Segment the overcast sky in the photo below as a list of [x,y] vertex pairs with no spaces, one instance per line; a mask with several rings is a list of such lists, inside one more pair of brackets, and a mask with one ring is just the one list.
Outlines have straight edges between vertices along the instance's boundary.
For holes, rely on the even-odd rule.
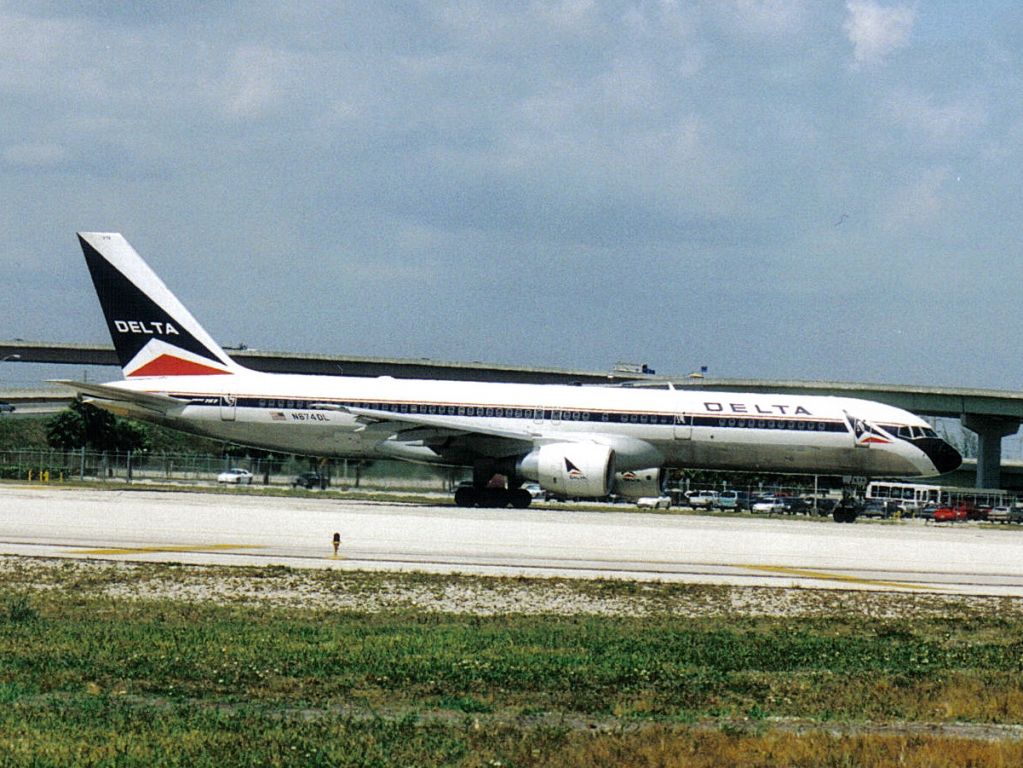
[[663,373],[684,374],[705,364],[714,376],[792,378],[1023,388],[1023,264],[1020,229],[1023,176],[1023,8],[1018,2],[750,0],[615,2],[231,3],[0,2],[0,338],[78,342],[109,341],[74,231],[120,230],[219,341],[265,349],[605,369],[618,360],[645,362]]

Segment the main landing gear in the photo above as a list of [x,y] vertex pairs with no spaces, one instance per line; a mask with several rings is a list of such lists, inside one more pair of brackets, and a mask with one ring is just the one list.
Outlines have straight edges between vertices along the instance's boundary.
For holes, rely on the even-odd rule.
[[511,489],[505,488],[477,488],[473,486],[464,486],[457,489],[454,498],[456,505],[460,507],[469,507],[504,508],[510,506],[517,509],[525,509],[530,505],[532,498],[527,490],[520,488]]
[[523,480],[517,477],[514,459],[482,459],[473,464],[473,479],[471,484],[465,483],[457,489],[454,498],[456,505],[462,507],[506,508],[510,506],[517,509],[526,509],[533,499],[528,491],[518,487]]

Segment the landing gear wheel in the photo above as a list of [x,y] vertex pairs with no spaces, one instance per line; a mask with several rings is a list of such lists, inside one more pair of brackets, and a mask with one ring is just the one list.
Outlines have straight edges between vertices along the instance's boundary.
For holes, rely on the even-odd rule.
[[503,508],[509,505],[509,493],[507,489],[501,488],[489,488],[481,491],[478,502],[480,506],[490,508]]
[[467,487],[460,487],[455,491],[454,499],[456,506],[466,508],[476,506],[478,493],[475,488]]
[[512,507],[516,509],[524,509],[530,506],[532,498],[529,492],[522,488],[510,490],[510,502]]

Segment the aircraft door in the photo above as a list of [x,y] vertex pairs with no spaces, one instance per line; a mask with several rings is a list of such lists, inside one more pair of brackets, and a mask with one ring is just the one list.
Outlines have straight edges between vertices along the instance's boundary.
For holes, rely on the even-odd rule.
[[221,396],[220,402],[220,416],[222,421],[235,421],[236,415],[237,397],[232,395],[229,394]]
[[687,440],[691,439],[692,433],[692,417],[685,414],[675,414],[674,419],[674,438],[677,440]]
[[890,444],[891,440],[885,433],[864,419],[859,418],[851,414],[845,413],[847,422],[851,430],[855,446],[861,448],[867,449]]

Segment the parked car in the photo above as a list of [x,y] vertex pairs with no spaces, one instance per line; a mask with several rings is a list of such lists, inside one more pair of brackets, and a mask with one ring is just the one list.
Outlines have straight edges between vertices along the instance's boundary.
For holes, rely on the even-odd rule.
[[929,503],[922,507],[917,514],[917,516],[925,520],[933,520],[935,512],[940,506],[934,503]]
[[907,518],[918,517],[922,509],[920,504],[910,501],[903,501],[898,503],[898,507],[902,517]]
[[776,496],[773,494],[768,494],[755,499],[750,510],[755,513],[765,513],[769,514],[780,513],[784,511],[784,502],[783,497]]
[[16,409],[14,405],[10,403],[6,402],[0,402],[0,413],[13,413]]
[[970,510],[967,505],[959,504],[955,505],[941,505],[934,511],[933,522],[948,522],[965,521],[969,518]]
[[1009,521],[1012,508],[1008,506],[996,506],[991,509],[988,514],[987,519],[990,522],[1008,523]]
[[689,492],[686,496],[686,504],[691,507],[696,508],[712,508],[718,505],[719,495],[718,491],[708,490],[699,490]]
[[750,498],[747,492],[743,491],[729,490],[720,493],[717,504],[722,509],[741,511],[750,509]]
[[806,500],[801,497],[795,496],[789,497],[781,497],[783,507],[783,511],[787,514],[805,514],[810,508]]
[[252,473],[245,469],[239,468],[233,468],[217,474],[217,483],[236,484],[251,484],[253,477]]
[[549,494],[537,483],[527,483],[521,487],[528,492],[532,500],[547,500]]
[[887,519],[891,516],[891,511],[886,501],[874,499],[870,499],[863,504],[858,514],[864,517],[871,517]]
[[671,501],[670,497],[664,495],[656,497],[642,497],[638,499],[636,503],[638,508],[659,509],[669,509],[671,505]]
[[326,477],[315,471],[310,471],[299,474],[292,480],[292,488],[300,487],[308,489],[316,489],[325,488],[328,483]]
[[985,521],[989,519],[989,515],[993,507],[986,505],[980,505],[978,506],[967,509],[967,519],[974,520]]

